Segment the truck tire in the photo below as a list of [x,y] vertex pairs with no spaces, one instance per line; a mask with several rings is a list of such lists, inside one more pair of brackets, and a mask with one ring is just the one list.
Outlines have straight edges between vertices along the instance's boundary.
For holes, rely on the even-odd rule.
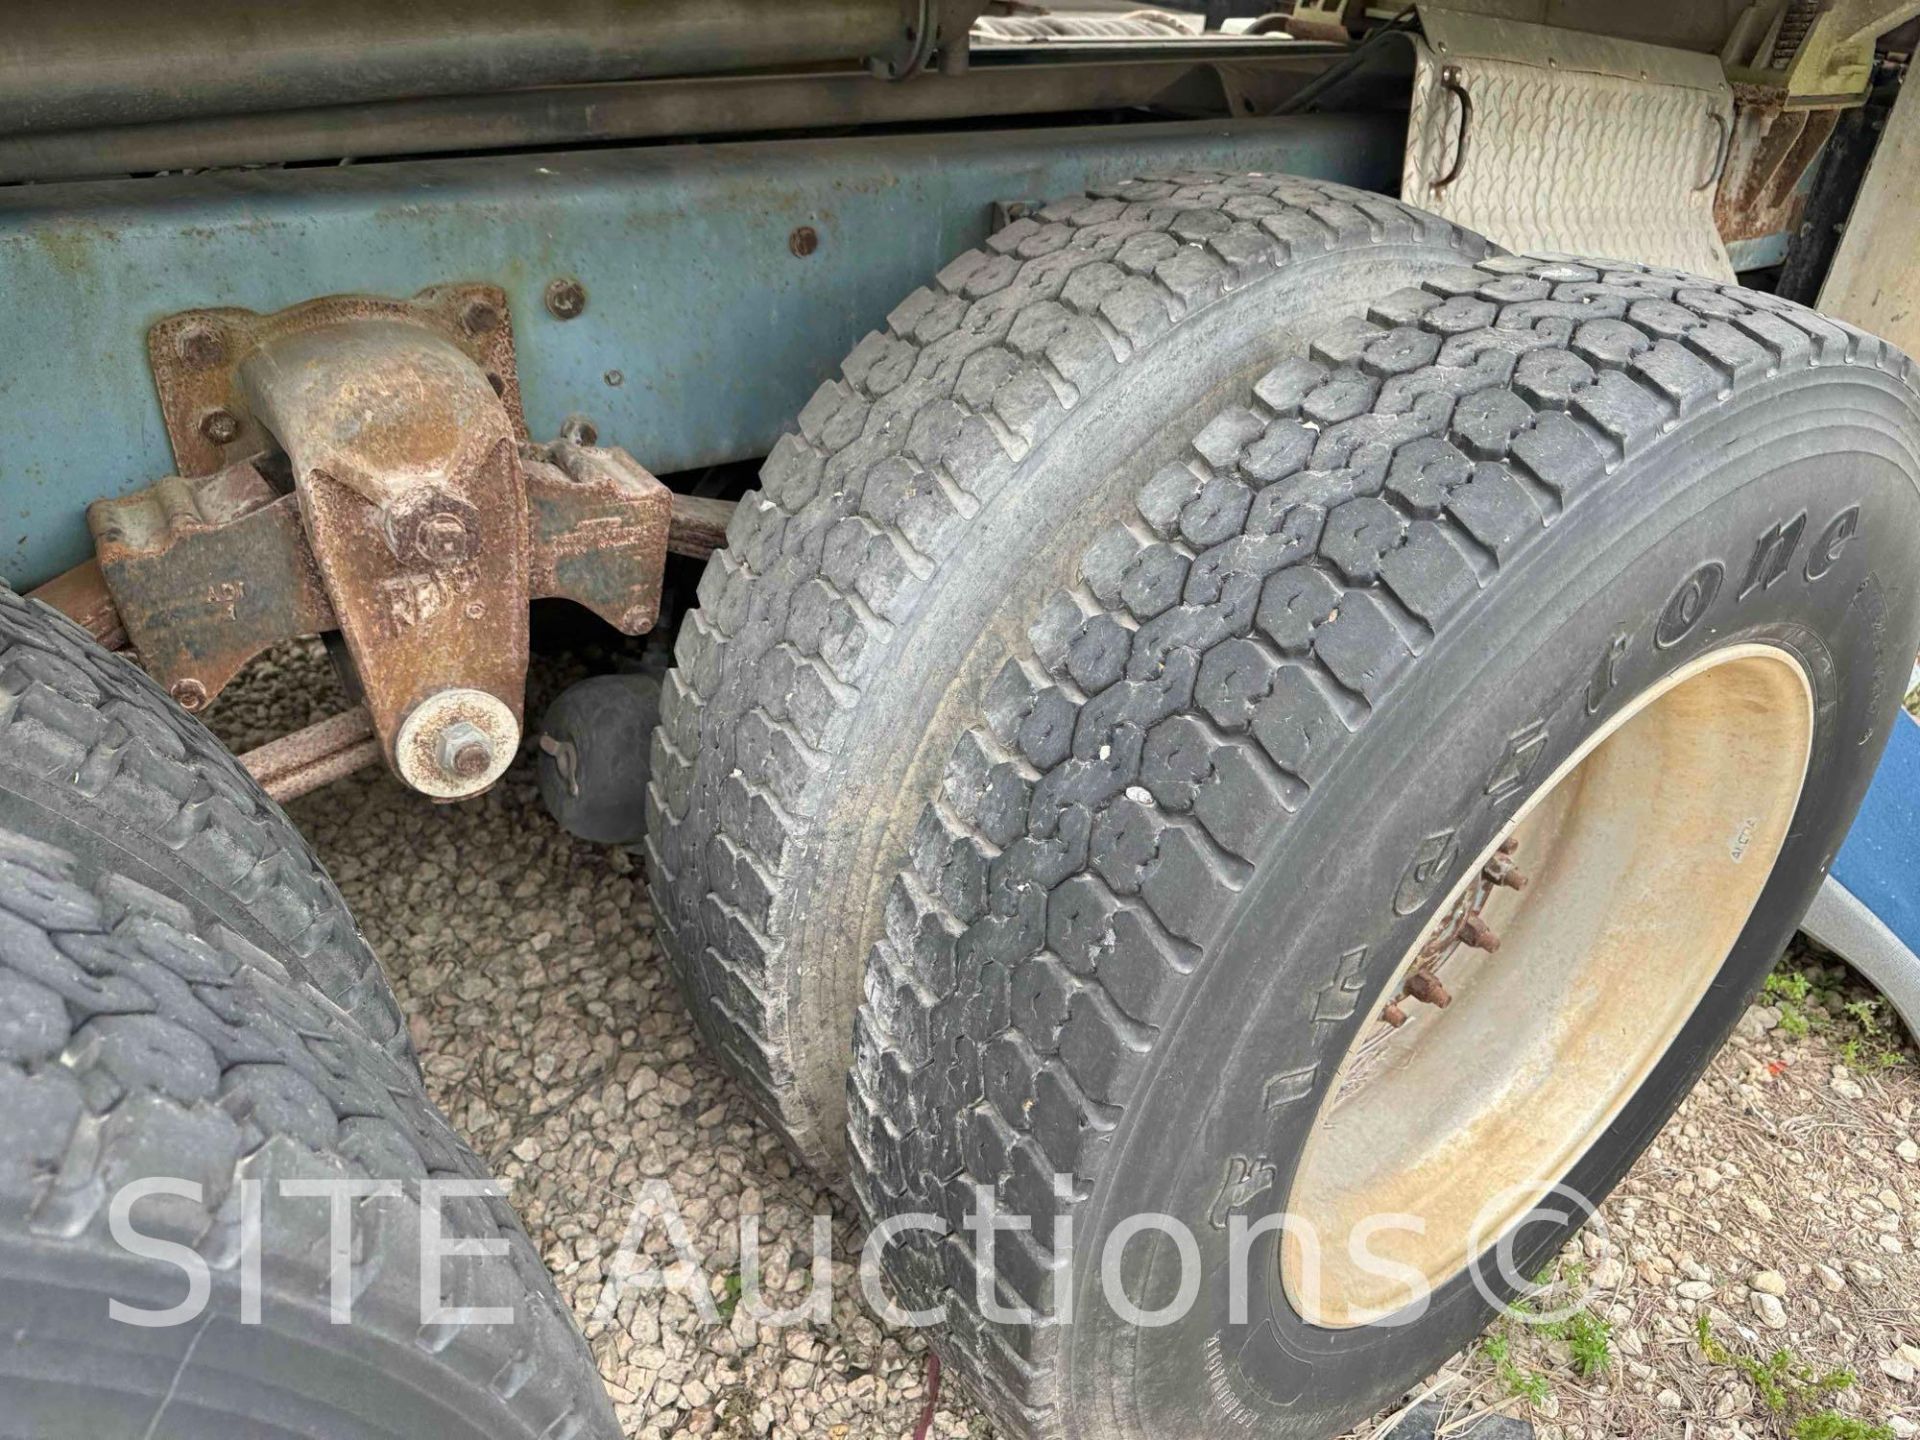
[[415,1064],[401,1011],[341,896],[292,824],[224,747],[133,664],[103,650],[65,617],[0,585],[0,825],[56,844],[94,868],[122,874],[188,907],[201,924],[226,926],[257,947],[284,956],[289,969],[348,1012],[373,1041],[410,1067]]
[[852,350],[840,377],[822,385],[772,452],[699,585],[700,608],[682,622],[654,746],[648,804],[650,874],[661,939],[694,1015],[710,1041],[802,1157],[832,1181],[844,1176],[845,1085],[863,958],[881,928],[887,886],[950,751],[1034,605],[1067,580],[1079,553],[1172,453],[1154,446],[1308,343],[1313,328],[1360,315],[1369,296],[1485,254],[1483,240],[1380,196],[1291,177],[1208,173],[1127,182],[1019,219],[946,267]]
[[[56,1440],[102,1437],[615,1437],[619,1432],[586,1348],[504,1198],[428,1196],[428,1181],[484,1181],[486,1171],[425,1098],[417,1068],[386,1053],[315,987],[231,929],[145,884],[146,865],[108,866],[98,845],[81,855],[0,826],[0,1307],[9,1318],[0,1347],[0,1434]],[[441,1304],[510,1311],[509,1323],[462,1325],[423,1312],[423,1204],[436,1204],[445,1245],[473,1247],[439,1263]],[[338,1272],[351,1323],[333,1323],[332,1201],[286,1194],[286,1182],[386,1182],[388,1193],[352,1198]],[[257,1315],[248,1313],[249,1251],[258,1255]]]
[[[1463,1346],[1586,1220],[1694,1083],[1794,931],[1866,790],[1920,637],[1920,407],[1913,364],[1884,343],[1771,296],[1629,264],[1498,256],[1403,287],[1383,276],[1370,311],[1259,378],[1138,491],[1136,512],[1085,551],[1076,581],[1043,606],[951,755],[870,955],[850,1088],[854,1188],[873,1226],[917,1216],[884,1253],[901,1305],[943,1317],[938,1350],[1010,1436],[1327,1436],[1394,1399]],[[989,1202],[1011,1220],[986,1258],[975,1235]],[[1386,1283],[1356,1259],[1362,1239],[1374,1258],[1409,1268]]]

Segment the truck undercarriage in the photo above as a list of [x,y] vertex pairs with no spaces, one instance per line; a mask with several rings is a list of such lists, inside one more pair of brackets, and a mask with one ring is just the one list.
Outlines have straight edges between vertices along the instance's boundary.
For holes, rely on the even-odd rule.
[[[1920,1018],[1916,730],[1899,708],[1920,639],[1920,416],[1911,289],[1920,105],[1903,87],[1919,3],[1294,5],[1154,11],[939,0],[188,5],[28,2],[0,41],[0,506],[0,766],[0,1108],[20,1118],[0,1173],[0,1289],[28,1316],[0,1373],[0,1405],[37,1434],[616,1434],[589,1355],[507,1204],[427,1096],[393,995],[342,901],[276,803],[378,764],[427,804],[473,800],[524,763],[574,834],[643,851],[661,945],[702,1034],[798,1157],[857,1200],[893,1297],[941,1320],[938,1351],[1006,1435],[1334,1435],[1468,1341],[1573,1233],[1642,1150],[1802,924]],[[234,758],[194,720],[261,654],[322,635],[352,706]],[[529,620],[560,605],[626,662],[528,715]],[[1421,1238],[1366,1248],[1382,1216],[1412,1217]],[[142,1363],[112,1380],[127,1307]],[[964,1239],[1015,1215],[999,1251]]]

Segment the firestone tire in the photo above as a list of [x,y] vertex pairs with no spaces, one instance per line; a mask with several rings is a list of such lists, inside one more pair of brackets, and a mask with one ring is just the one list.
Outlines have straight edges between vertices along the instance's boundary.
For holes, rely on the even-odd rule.
[[[1920,407],[1912,362],[1877,340],[1769,296],[1633,265],[1499,256],[1406,285],[1383,276],[1366,319],[1339,324],[1246,388],[1138,491],[1136,512],[1085,551],[1074,582],[1032,612],[1027,641],[988,690],[920,823],[869,961],[849,1100],[855,1188],[870,1223],[930,1212],[949,1232],[905,1231],[886,1253],[903,1307],[945,1307],[939,1351],[1009,1435],[1057,1437],[1328,1436],[1390,1400],[1466,1343],[1494,1313],[1490,1298],[1456,1271],[1413,1324],[1310,1324],[1289,1299],[1275,1235],[1254,1241],[1243,1320],[1229,1311],[1231,1220],[1287,1212],[1311,1129],[1346,1054],[1451,887],[1562,762],[1654,686],[1739,645],[1791,658],[1811,693],[1807,770],[1781,851],[1724,962],[1623,1106],[1561,1178],[1594,1203],[1607,1194],[1701,1074],[1808,906],[1869,782],[1920,635]],[[1100,1256],[1129,1216],[1170,1215],[1194,1236],[1200,1281],[1192,1303],[1157,1329],[1122,1322],[1103,1290]],[[1173,1244],[1150,1232],[1118,1251],[1121,1291],[1148,1311],[1174,1298],[1186,1268]],[[974,1268],[976,1186],[1033,1228],[1000,1234],[992,1273]],[[1572,1234],[1573,1220],[1530,1217],[1512,1231],[1519,1273],[1529,1275]],[[982,1296],[1043,1317],[1025,1325],[984,1319]],[[1275,472],[1266,457],[1292,447],[1304,462]]]
[[[864,955],[882,930],[887,890],[951,749],[1037,606],[1071,579],[1076,558],[1221,403],[1342,317],[1357,319],[1371,298],[1487,252],[1482,239],[1381,196],[1294,177],[1206,173],[1128,182],[1014,222],[906,299],[815,394],[764,464],[761,490],[742,500],[679,633],[655,739],[648,796],[649,868],[661,940],[691,1009],[709,1041],[802,1157],[833,1183],[845,1175],[845,1082]],[[1156,593],[1172,579],[1163,567],[1132,582]],[[1204,443],[1230,444],[1237,421],[1228,416]],[[1292,459],[1277,451],[1253,463],[1278,468]]]

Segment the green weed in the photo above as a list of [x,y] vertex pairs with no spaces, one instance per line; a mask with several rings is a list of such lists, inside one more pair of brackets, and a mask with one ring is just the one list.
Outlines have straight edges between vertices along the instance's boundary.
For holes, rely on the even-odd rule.
[[1796,952],[1787,956],[1765,982],[1763,997],[1779,1011],[1781,1032],[1790,1040],[1800,1040],[1817,1030],[1833,1034],[1843,1064],[1852,1070],[1863,1072],[1889,1069],[1901,1063],[1903,1056],[1899,1031],[1882,1000],[1876,997],[1848,1000],[1837,990],[1816,981],[1817,968],[1812,976],[1800,967],[1805,959]]
[[1853,1386],[1856,1377],[1847,1370],[1819,1371],[1783,1347],[1764,1357],[1722,1343],[1712,1332],[1708,1316],[1704,1312],[1696,1317],[1696,1341],[1709,1363],[1735,1369],[1750,1386],[1786,1440],[1895,1440],[1889,1428],[1840,1414],[1827,1405],[1833,1396]]
[[[1552,1389],[1548,1375],[1522,1362],[1516,1355],[1513,1336],[1529,1332],[1567,1345],[1570,1369],[1582,1380],[1605,1374],[1613,1364],[1611,1325],[1587,1310],[1578,1310],[1549,1322],[1531,1318],[1538,1314],[1533,1298],[1522,1296],[1509,1301],[1509,1327],[1517,1321],[1527,1322],[1524,1330],[1503,1328],[1485,1336],[1480,1348],[1494,1369],[1496,1380],[1506,1393],[1537,1406],[1545,1401]],[[1558,1285],[1573,1293],[1584,1283],[1587,1268],[1579,1259],[1568,1259],[1543,1270],[1531,1283],[1541,1292]]]
[[723,1324],[729,1323],[736,1311],[743,1292],[743,1276],[737,1268],[727,1272],[723,1279],[723,1294],[716,1304],[716,1311]]
[[1482,1351],[1493,1365],[1496,1378],[1509,1395],[1527,1400],[1531,1404],[1538,1405],[1546,1401],[1550,1388],[1546,1376],[1521,1364],[1513,1358],[1510,1339],[1503,1332],[1485,1336],[1481,1345]]
[[1894,1440],[1894,1432],[1885,1426],[1842,1415],[1832,1410],[1825,1410],[1804,1417],[1795,1424],[1790,1432],[1791,1440]]
[[1569,1347],[1571,1368],[1583,1379],[1591,1379],[1604,1374],[1611,1368],[1613,1357],[1611,1346],[1612,1331],[1610,1325],[1588,1311],[1581,1310],[1558,1323],[1562,1338]]

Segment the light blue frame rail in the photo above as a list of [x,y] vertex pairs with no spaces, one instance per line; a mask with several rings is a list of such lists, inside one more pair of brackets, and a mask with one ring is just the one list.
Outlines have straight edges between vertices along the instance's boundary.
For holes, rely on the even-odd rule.
[[[145,352],[148,325],[182,309],[228,305],[268,311],[331,292],[407,295],[435,282],[492,281],[509,293],[526,414],[535,436],[554,435],[568,415],[583,414],[662,474],[761,454],[858,337],[955,254],[985,239],[995,201],[1037,201],[1137,175],[1197,167],[1282,171],[1390,191],[1398,181],[1402,120],[1385,115],[929,133],[909,136],[651,147],[17,187],[0,194],[0,580],[28,589],[89,555],[84,505],[146,485],[173,468]],[[1920,728],[1903,721],[1807,929],[1867,970],[1914,1024],[1920,1019]],[[577,278],[589,296],[584,314],[563,322],[543,306],[548,283]],[[815,232],[812,252],[798,255],[789,240],[801,225]]]
[[[149,324],[181,309],[226,305],[269,311],[328,292],[408,295],[434,282],[491,281],[509,292],[528,427],[543,438],[578,412],[661,474],[761,454],[853,343],[954,255],[986,238],[994,201],[1037,201],[1137,175],[1198,167],[1283,171],[1387,190],[1397,182],[1402,120],[1383,115],[933,133],[891,137],[646,147],[21,187],[0,193],[0,579],[24,589],[86,557],[85,503],[150,483],[173,469],[144,347]],[[562,322],[543,307],[544,290],[555,277],[578,278],[589,296],[580,317]],[[812,253],[796,254],[789,238],[802,225],[815,232]]]

